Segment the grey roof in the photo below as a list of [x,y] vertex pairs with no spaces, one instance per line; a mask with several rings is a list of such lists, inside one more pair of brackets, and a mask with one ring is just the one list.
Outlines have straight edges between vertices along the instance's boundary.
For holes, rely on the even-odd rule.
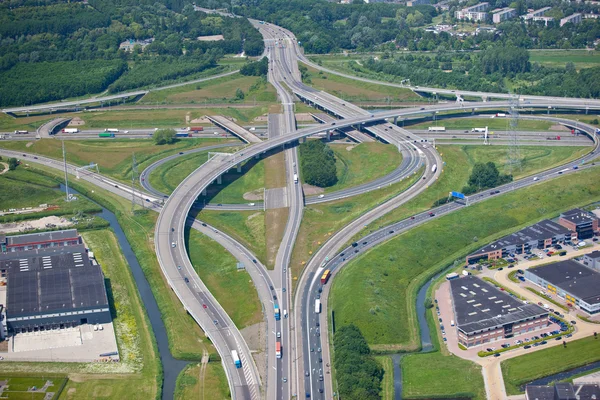
[[587,254],[586,256],[592,259],[600,259],[600,251],[596,250],[591,253]]
[[534,304],[525,304],[521,301],[498,289],[494,286],[473,276],[468,276],[450,281],[457,327],[466,333],[471,333],[490,328],[500,327],[507,324],[547,315],[547,311]]
[[103,274],[99,266],[92,266],[85,252],[83,245],[63,247],[61,252],[54,254],[47,252],[30,257],[16,255],[17,259],[0,261],[0,269],[8,268],[7,283],[7,317],[15,317],[43,313],[62,312],[74,309],[83,309],[101,307],[106,307],[108,303]]
[[535,268],[530,268],[528,271],[532,274],[542,279],[584,301],[589,304],[593,304],[600,303],[600,273],[577,262],[572,260],[567,260]]
[[38,243],[48,241],[52,241],[78,238],[78,234],[76,229],[67,229],[69,230],[54,231],[48,232],[27,234],[23,235],[11,236],[7,237],[7,245],[10,246],[20,245],[34,243]]
[[549,386],[540,386],[526,385],[526,393],[527,399],[532,400],[554,400],[554,388]]
[[556,400],[576,400],[575,393],[572,383],[557,382],[555,385],[555,396]]
[[483,254],[510,246],[515,245],[522,245],[533,241],[537,241],[551,238],[558,235],[566,235],[571,233],[571,231],[564,227],[550,220],[546,219],[512,234],[506,236],[494,242],[493,242],[474,253],[471,255]]
[[576,224],[584,223],[588,223],[596,219],[598,219],[591,213],[577,208],[565,212],[561,214],[561,218],[568,220]]

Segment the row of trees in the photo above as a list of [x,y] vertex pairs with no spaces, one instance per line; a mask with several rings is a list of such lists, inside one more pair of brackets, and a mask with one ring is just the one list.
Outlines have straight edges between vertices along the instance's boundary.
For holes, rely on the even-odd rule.
[[514,176],[510,175],[501,175],[494,162],[488,162],[486,163],[476,163],[469,178],[467,186],[463,187],[462,192],[465,194],[471,194],[479,191],[496,187],[512,181]]
[[264,57],[258,61],[250,62],[244,65],[240,70],[240,74],[247,76],[266,76],[268,73],[268,57]]
[[153,139],[155,143],[155,144],[160,145],[171,144],[175,142],[176,138],[176,131],[173,129],[158,129],[160,130],[156,130],[153,134]]
[[359,329],[351,323],[336,330],[333,341],[335,350],[334,355],[334,364],[337,375],[337,381],[341,398],[349,400],[373,400],[380,399],[381,382],[384,374],[384,370],[371,354],[368,344]]
[[319,140],[309,140],[299,146],[300,154],[300,165],[303,177],[308,184],[320,187],[328,187],[334,185],[337,181],[336,159],[332,149],[323,142]]

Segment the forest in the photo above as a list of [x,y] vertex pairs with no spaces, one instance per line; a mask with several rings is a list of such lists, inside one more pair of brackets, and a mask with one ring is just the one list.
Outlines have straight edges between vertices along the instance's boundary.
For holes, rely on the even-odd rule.
[[[147,87],[161,83],[168,83],[188,77],[215,66],[223,55],[244,53],[249,56],[261,55],[263,51],[262,35],[245,19],[210,15],[195,11],[192,5],[173,0],[89,0],[89,4],[49,0],[13,0],[0,3],[0,74],[3,84],[1,89],[0,106],[21,105],[97,93],[108,88],[112,92]],[[119,48],[123,41],[147,40],[144,46],[137,45],[130,53]],[[223,35],[223,41],[201,41],[196,38],[209,35]]]
[[300,158],[300,165],[303,177],[306,183],[320,187],[328,187],[334,185],[337,181],[336,159],[332,149],[323,142],[319,140],[311,140],[303,143],[299,146]]

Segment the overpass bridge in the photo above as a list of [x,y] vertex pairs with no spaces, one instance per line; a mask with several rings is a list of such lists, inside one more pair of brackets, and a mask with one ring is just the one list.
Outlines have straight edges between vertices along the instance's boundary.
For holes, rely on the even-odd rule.
[[[340,132],[354,140],[359,143],[370,142],[374,142],[373,138],[355,129],[350,129],[347,128],[343,129],[336,129]],[[336,119],[327,114],[323,113],[311,113],[311,116],[318,122],[325,124],[330,124],[336,120]]]
[[236,136],[245,142],[249,144],[262,142],[262,140],[252,133],[241,126],[223,116],[207,116],[208,119],[215,125]]

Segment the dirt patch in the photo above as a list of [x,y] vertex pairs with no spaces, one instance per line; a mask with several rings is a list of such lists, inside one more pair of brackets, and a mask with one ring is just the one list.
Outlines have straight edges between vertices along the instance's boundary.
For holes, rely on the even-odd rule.
[[303,184],[303,190],[306,196],[322,194],[325,190],[322,188],[315,186],[307,184]]
[[263,114],[253,119],[253,121],[260,122],[267,122],[268,120],[268,114]]
[[297,121],[302,121],[306,122],[307,121],[314,122],[314,120],[310,113],[296,113],[295,116]]
[[570,132],[570,129],[563,125],[557,124],[553,125],[551,125],[549,129],[551,131],[561,131]]
[[55,216],[50,216],[34,220],[11,223],[0,224],[0,233],[8,233],[25,232],[31,230],[43,229],[50,228],[61,227],[65,227],[73,225],[73,223],[64,218],[59,217]]
[[212,124],[212,123],[206,116],[202,116],[204,117],[197,118],[190,121],[188,122],[192,123],[207,124]]
[[0,166],[2,166],[2,170],[0,171],[0,175],[1,175],[9,171],[9,165],[7,163],[1,162],[0,161]]
[[267,366],[265,349],[264,349],[266,326],[265,322],[261,322],[247,327],[241,330],[240,331],[246,342],[251,352],[258,369],[262,381],[264,382],[266,378]]
[[28,142],[26,145],[27,148],[31,147],[32,145],[33,147],[34,142]]
[[267,268],[272,269],[274,268],[277,253],[282,240],[289,213],[289,208],[278,208],[276,209],[271,209],[266,211],[265,220],[265,226],[269,228],[266,231],[267,262]]
[[243,198],[246,200],[251,201],[263,200],[264,196],[263,198],[264,190],[262,189],[257,189],[257,190],[249,192],[247,192],[243,194]]
[[78,117],[75,117],[69,122],[68,126],[71,127],[76,126],[80,126],[85,125],[85,121]]
[[279,152],[270,156],[265,159],[265,185],[267,189],[286,187],[285,160],[283,152]]
[[351,151],[357,146],[351,145],[353,146],[347,146],[346,149],[347,151]]

